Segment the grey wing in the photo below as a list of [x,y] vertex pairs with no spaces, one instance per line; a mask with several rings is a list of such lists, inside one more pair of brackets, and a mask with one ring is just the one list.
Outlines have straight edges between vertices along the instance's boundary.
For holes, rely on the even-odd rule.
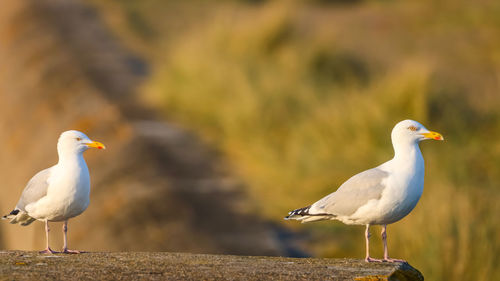
[[385,187],[383,183],[384,179],[390,174],[378,168],[374,168],[360,173],[352,177],[339,187],[337,191],[328,195],[315,203],[310,207],[316,212],[330,214],[336,216],[340,215],[345,216],[352,215],[358,209],[370,200],[380,198]]
[[50,177],[51,168],[49,168],[39,172],[34,176],[32,177],[23,191],[21,196],[15,208],[20,210],[25,211],[25,206],[29,204],[37,201],[43,197],[47,194],[49,175]]

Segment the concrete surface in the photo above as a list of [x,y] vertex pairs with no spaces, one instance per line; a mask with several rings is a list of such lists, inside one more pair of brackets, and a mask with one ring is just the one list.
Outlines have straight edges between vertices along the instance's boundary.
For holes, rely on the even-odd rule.
[[36,252],[16,251],[1,251],[0,256],[0,280],[291,280],[401,280],[423,280],[423,277],[418,270],[405,263],[367,263],[361,260],[350,259],[287,258],[248,256],[215,255],[157,252],[101,252],[83,253],[78,255],[64,254],[47,255]]

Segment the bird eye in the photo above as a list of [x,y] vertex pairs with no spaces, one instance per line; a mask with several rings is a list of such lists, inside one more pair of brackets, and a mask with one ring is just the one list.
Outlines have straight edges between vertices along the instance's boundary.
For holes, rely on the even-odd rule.
[[417,131],[418,129],[418,128],[414,126],[411,126],[407,128],[412,131]]
[[76,139],[77,141],[81,141],[82,139],[78,137]]

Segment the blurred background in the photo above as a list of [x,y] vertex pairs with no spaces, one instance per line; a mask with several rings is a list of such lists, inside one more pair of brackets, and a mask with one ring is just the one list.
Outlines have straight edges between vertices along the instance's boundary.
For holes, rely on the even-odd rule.
[[[213,1],[51,0],[47,1],[21,0],[4,3],[0,15],[0,143],[1,211],[6,214],[14,207],[25,184],[34,173],[57,162],[55,146],[60,132],[76,128],[107,145],[108,150],[86,152],[92,179],[91,204],[87,211],[69,223],[69,244],[74,248],[97,251],[176,251],[202,253],[364,258],[364,226],[346,226],[335,221],[306,224],[282,221],[288,211],[308,205],[332,191],[354,174],[391,159],[390,129],[400,120],[411,118],[444,135],[445,142],[423,142],[421,146],[426,162],[426,182],[423,196],[414,211],[403,220],[387,228],[390,256],[406,259],[430,280],[500,280],[500,225],[498,220],[500,193],[500,1],[371,1],[323,0],[297,1],[235,0]],[[0,246],[5,249],[43,249],[45,238],[41,222],[25,228],[5,222],[1,225]],[[373,257],[382,256],[379,227],[372,227]],[[60,248],[59,224],[53,223],[54,248]]]

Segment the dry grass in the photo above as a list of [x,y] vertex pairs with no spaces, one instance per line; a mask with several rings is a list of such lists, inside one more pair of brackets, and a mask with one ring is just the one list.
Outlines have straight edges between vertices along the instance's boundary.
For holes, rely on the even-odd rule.
[[[499,27],[500,4],[481,0],[473,8],[455,1],[406,3],[370,1],[349,5],[308,4],[300,1],[287,5],[272,1],[259,5],[228,2],[211,5],[204,0],[207,15],[199,16],[199,7],[188,13],[198,2],[176,6],[186,20],[180,31],[154,15],[162,14],[175,23],[175,11],[153,0],[154,5],[135,8],[123,3],[122,10],[132,9],[144,20],[142,29],[120,33],[139,49],[148,51],[155,69],[152,79],[145,84],[144,92],[147,100],[163,109],[166,117],[196,131],[226,155],[235,171],[248,183],[248,192],[256,203],[259,215],[278,221],[291,209],[309,204],[332,191],[351,175],[390,159],[392,152],[389,139],[391,127],[400,120],[408,118],[419,120],[429,128],[443,133],[447,141],[422,144],[427,169],[425,191],[420,203],[409,217],[389,228],[390,249],[393,255],[406,258],[430,280],[494,280],[500,278],[500,228],[497,217],[499,213],[500,151],[500,99],[498,74],[500,70]],[[329,223],[289,226],[306,230],[313,235],[309,247],[317,256],[341,256],[360,257],[363,252],[362,230]],[[108,5],[97,1],[107,16],[124,19],[119,12],[110,13]],[[144,28],[153,30],[153,38],[137,39]],[[118,19],[109,21],[118,30],[125,30]],[[326,245],[314,243],[319,238],[326,239]]]

